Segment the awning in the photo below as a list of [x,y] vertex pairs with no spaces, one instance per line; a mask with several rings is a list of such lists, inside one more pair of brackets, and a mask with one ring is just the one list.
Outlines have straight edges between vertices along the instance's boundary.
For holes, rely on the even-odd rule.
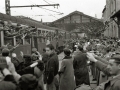
[[111,18],[120,17],[120,10],[118,11],[109,18]]

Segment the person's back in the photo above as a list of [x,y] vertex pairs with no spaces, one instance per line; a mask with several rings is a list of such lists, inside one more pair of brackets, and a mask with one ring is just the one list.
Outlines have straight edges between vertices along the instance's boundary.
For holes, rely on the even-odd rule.
[[[64,90],[62,89],[67,90],[74,90],[74,89],[76,85],[75,86],[74,73],[73,64],[73,60],[71,56],[65,56],[65,57],[62,62],[60,72],[59,70],[60,76],[60,85],[59,83],[60,87],[59,85],[59,90]],[[69,52],[70,52],[70,51],[69,50]]]
[[85,53],[79,52],[80,53],[75,56],[74,57],[73,64],[75,77],[76,83],[77,86],[83,84],[83,83],[89,85],[90,85],[89,76],[87,65],[87,57]]

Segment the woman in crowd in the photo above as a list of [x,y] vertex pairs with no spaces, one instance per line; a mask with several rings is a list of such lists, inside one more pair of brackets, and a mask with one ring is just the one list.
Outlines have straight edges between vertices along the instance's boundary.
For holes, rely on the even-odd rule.
[[64,49],[64,52],[65,56],[61,64],[61,68],[59,72],[60,76],[60,85],[59,83],[60,87],[59,85],[59,90],[74,90],[75,86],[74,75],[73,62],[73,60],[71,56],[70,55],[71,53],[69,49]]

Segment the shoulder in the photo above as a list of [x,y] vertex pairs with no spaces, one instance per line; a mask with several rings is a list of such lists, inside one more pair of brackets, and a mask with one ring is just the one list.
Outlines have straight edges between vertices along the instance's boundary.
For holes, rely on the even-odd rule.
[[58,58],[57,54],[55,54],[49,59],[55,60],[59,59]]
[[63,59],[62,63],[63,62],[65,63],[73,61],[73,58],[69,58],[71,59]]
[[119,88],[120,90],[120,79],[118,80],[114,83],[114,88]]
[[62,61],[64,64],[67,60],[68,59],[63,59]]

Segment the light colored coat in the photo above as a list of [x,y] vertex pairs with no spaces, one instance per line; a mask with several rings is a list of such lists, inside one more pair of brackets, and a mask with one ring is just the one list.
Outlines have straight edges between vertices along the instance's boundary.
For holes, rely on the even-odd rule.
[[62,63],[61,64],[61,65],[60,74],[61,72],[60,77],[60,83],[59,90],[74,90],[75,89],[75,85],[74,74],[73,63],[73,59],[71,58],[66,58],[68,59],[63,59]]

